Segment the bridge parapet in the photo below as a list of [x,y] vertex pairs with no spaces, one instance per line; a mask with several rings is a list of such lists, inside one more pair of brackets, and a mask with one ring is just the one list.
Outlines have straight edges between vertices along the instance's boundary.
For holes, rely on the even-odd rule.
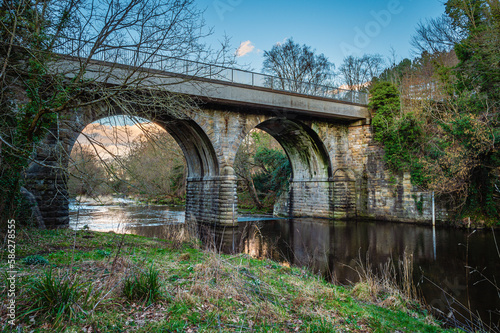
[[63,56],[73,56],[78,58],[136,67],[140,67],[146,70],[156,70],[176,76],[180,75],[197,79],[203,78],[208,80],[242,85],[260,88],[266,88],[276,91],[295,93],[307,96],[319,97],[333,100],[363,105],[368,105],[368,93],[330,86],[292,80],[230,67],[168,56],[159,52],[152,53],[137,49],[107,45],[103,45],[96,51],[92,42],[68,39],[63,41],[55,48],[55,52]]

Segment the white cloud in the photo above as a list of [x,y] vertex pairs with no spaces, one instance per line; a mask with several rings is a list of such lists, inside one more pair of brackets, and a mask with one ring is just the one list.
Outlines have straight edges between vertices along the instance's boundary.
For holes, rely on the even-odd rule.
[[276,42],[276,45],[280,46],[286,43],[289,38],[290,40],[290,37],[286,37],[281,41]]
[[246,41],[241,43],[237,50],[236,51],[236,55],[237,57],[241,57],[250,53],[255,49],[255,47],[250,40],[248,40]]

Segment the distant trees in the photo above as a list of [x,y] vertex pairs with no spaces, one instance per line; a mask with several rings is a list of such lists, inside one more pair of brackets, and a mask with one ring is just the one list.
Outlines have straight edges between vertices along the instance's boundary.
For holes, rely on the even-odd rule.
[[297,92],[307,92],[308,90],[315,89],[314,85],[331,85],[334,78],[334,66],[324,54],[317,54],[309,46],[296,43],[291,38],[284,42],[275,44],[271,50],[264,52],[263,72],[278,78],[277,82],[271,81],[266,83],[280,89]]
[[130,151],[122,162],[125,174],[125,180],[128,186],[127,194],[136,194],[140,197],[163,202],[176,201],[180,201],[184,200],[187,171],[183,153],[178,145],[175,141],[169,134],[162,130],[158,130],[147,136],[142,136],[137,140],[132,143]]
[[240,206],[244,207],[248,205],[246,197],[250,197],[251,202],[250,206],[260,209],[265,209],[272,210],[276,197],[287,189],[289,179],[291,175],[291,166],[288,158],[282,148],[277,141],[268,134],[260,130],[253,130],[245,139],[237,153],[235,160],[235,171],[239,180],[240,194]]
[[109,186],[109,181],[112,175],[108,173],[100,158],[91,147],[76,143],[71,153],[71,162],[69,166],[69,172],[71,176],[68,181],[68,192],[73,195],[77,196],[84,195],[90,197],[97,197],[100,195],[111,193],[111,186]]
[[[174,139],[165,131],[151,124],[143,123],[141,127],[146,127],[147,135],[143,134],[136,136],[130,135],[130,126],[115,128],[108,126],[96,126],[91,132],[85,133],[86,138],[98,133],[103,136],[108,136],[107,130],[115,132],[115,137],[109,138],[113,140],[97,150],[85,139],[83,143],[77,142],[72,150],[69,171],[71,176],[68,185],[69,193],[73,196],[83,195],[96,198],[102,195],[117,193],[138,197],[142,200],[147,200],[164,203],[179,202],[184,200],[187,171],[183,153]],[[118,151],[118,156],[110,156]]]

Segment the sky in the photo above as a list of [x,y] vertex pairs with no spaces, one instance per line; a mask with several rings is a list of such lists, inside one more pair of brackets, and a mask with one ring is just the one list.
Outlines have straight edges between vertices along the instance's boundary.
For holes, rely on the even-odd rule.
[[78,136],[76,145],[81,145],[89,149],[93,152],[98,154],[103,159],[111,159],[112,155],[125,156],[130,152],[131,144],[139,139],[144,135],[144,131],[140,127],[135,125],[138,122],[148,131],[152,133],[159,131],[165,131],[158,126],[141,118],[137,118],[135,122],[123,116],[107,117],[97,122],[92,123],[85,127],[82,134]]
[[390,57],[393,48],[398,60],[408,57],[412,57],[410,39],[420,21],[442,15],[444,11],[444,0],[332,0],[328,1],[322,0],[197,0],[197,6],[205,11],[204,17],[208,26],[214,28],[214,33],[207,42],[214,45],[226,35],[230,38],[231,47],[237,54],[237,64],[258,72],[262,71],[263,51],[271,49],[273,45],[291,38],[297,43],[308,45],[319,54],[323,53],[338,68],[345,57],[350,55],[381,54],[385,58]]

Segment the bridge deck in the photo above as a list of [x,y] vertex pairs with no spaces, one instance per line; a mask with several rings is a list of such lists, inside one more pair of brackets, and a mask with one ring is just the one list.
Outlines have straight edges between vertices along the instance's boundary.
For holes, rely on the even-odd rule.
[[[267,112],[293,112],[299,114],[352,121],[365,119],[369,117],[367,106],[367,94],[359,92],[324,86],[293,82],[283,82],[277,78],[267,75],[178,59],[173,62],[171,58],[159,57],[153,57],[138,61],[136,56],[128,56],[120,57],[116,56],[112,58],[92,59],[86,68],[85,75],[87,79],[116,84],[131,82],[145,88],[161,87],[169,91],[195,96],[211,103],[222,104],[239,107],[249,107]],[[61,59],[54,64],[60,72],[64,72],[70,77],[79,71],[84,58],[71,56],[60,53]],[[292,83],[299,92],[290,91]],[[131,63],[126,61],[132,59]]]

